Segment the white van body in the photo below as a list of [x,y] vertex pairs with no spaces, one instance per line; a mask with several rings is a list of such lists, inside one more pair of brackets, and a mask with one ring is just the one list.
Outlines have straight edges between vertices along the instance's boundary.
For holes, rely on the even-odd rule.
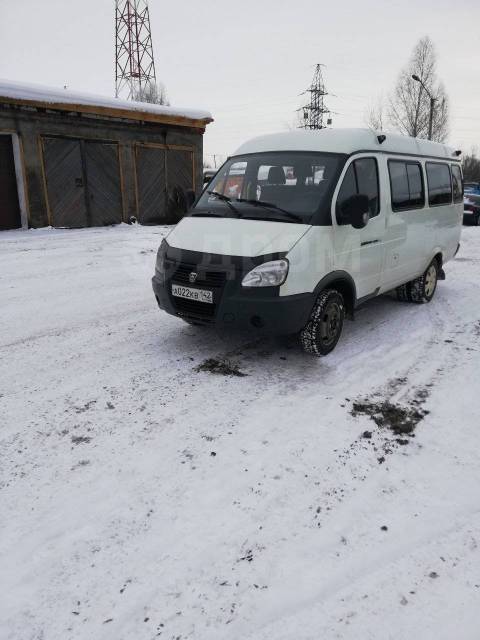
[[[403,299],[414,296],[404,286],[421,278],[434,260],[437,278],[443,276],[443,266],[458,252],[463,212],[463,190],[460,163],[457,152],[443,144],[363,129],[324,129],[319,131],[294,131],[259,137],[243,144],[220,170],[190,212],[169,234],[159,253],[153,285],[160,307],[191,322],[250,327],[275,333],[293,333],[306,326],[321,292],[331,287],[341,293],[347,313],[369,298],[397,288]],[[207,284],[209,270],[219,273],[219,262],[225,270],[227,283],[236,279],[236,286],[231,288],[230,303],[225,297],[225,290],[215,293],[213,303],[192,298],[189,305],[181,301],[181,295]],[[274,268],[288,269],[288,274],[279,285],[259,284],[243,285],[245,270],[273,260],[287,262]],[[363,228],[353,227],[349,218],[362,203],[368,207]],[[175,278],[176,266],[184,264],[189,270],[189,283],[183,277]],[[189,287],[172,295],[172,284],[177,281]],[[311,216],[302,211],[303,202],[310,207]],[[315,209],[317,196],[322,202],[321,211]],[[215,304],[215,313],[201,306]],[[280,316],[283,312],[289,316],[283,324]]]

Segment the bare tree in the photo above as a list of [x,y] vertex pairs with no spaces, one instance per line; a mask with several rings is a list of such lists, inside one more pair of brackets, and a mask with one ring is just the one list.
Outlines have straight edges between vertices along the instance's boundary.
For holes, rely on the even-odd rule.
[[436,55],[432,40],[427,36],[418,41],[413,51],[411,58],[399,75],[395,89],[389,100],[388,116],[393,127],[403,133],[410,136],[424,138],[428,137],[430,106],[430,99],[422,84],[411,77],[415,74],[420,78],[430,94],[435,98],[435,104],[432,140],[443,142],[448,134],[448,126],[449,108],[448,99],[443,84],[439,82],[436,73]]
[[373,103],[368,110],[365,115],[365,122],[368,127],[369,128],[375,131],[381,131],[385,130],[386,124],[385,111],[383,98],[381,96],[374,105]]
[[477,156],[476,150],[477,149],[473,148],[470,153],[465,155],[463,159],[463,171],[465,180],[471,182],[480,182],[480,160]]
[[149,83],[135,91],[133,98],[135,101],[168,106],[170,105],[167,95],[165,87],[162,83]]

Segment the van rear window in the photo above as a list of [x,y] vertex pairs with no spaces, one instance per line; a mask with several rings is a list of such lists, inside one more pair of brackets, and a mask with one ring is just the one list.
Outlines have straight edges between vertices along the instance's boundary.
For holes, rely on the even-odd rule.
[[427,162],[426,167],[428,187],[429,202],[430,206],[449,204],[452,202],[452,189],[450,169],[448,164],[432,162]]
[[416,162],[391,160],[388,164],[390,180],[392,210],[397,211],[419,208],[423,207],[425,203],[425,199],[423,175],[421,165]]

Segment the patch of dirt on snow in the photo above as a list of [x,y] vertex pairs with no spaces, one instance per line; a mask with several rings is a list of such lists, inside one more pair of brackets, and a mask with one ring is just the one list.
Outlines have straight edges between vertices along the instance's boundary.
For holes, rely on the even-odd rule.
[[354,401],[351,411],[352,416],[367,415],[374,421],[376,425],[382,428],[388,428],[393,431],[396,435],[408,435],[412,434],[418,424],[429,412],[423,409],[416,407],[406,407],[386,401],[374,402],[366,400],[367,401]]
[[93,407],[96,403],[98,401],[94,400],[92,400],[88,402],[81,406],[74,406],[73,408],[77,414],[83,413],[87,411]]
[[239,366],[226,359],[209,358],[193,369],[197,372],[205,371],[210,373],[228,376],[244,377],[248,375],[240,370]]
[[80,444],[87,444],[91,442],[92,438],[88,436],[72,436],[71,440],[73,444],[77,445]]

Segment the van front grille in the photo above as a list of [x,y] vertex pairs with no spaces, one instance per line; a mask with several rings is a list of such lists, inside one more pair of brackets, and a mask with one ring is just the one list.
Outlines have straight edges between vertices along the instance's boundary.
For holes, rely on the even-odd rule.
[[194,284],[199,285],[203,285],[214,288],[223,288],[226,280],[226,272],[222,271],[209,271],[199,268],[195,265],[179,264],[176,269],[172,277],[172,281],[186,285],[193,284],[190,280],[190,274],[193,273],[197,274]]

